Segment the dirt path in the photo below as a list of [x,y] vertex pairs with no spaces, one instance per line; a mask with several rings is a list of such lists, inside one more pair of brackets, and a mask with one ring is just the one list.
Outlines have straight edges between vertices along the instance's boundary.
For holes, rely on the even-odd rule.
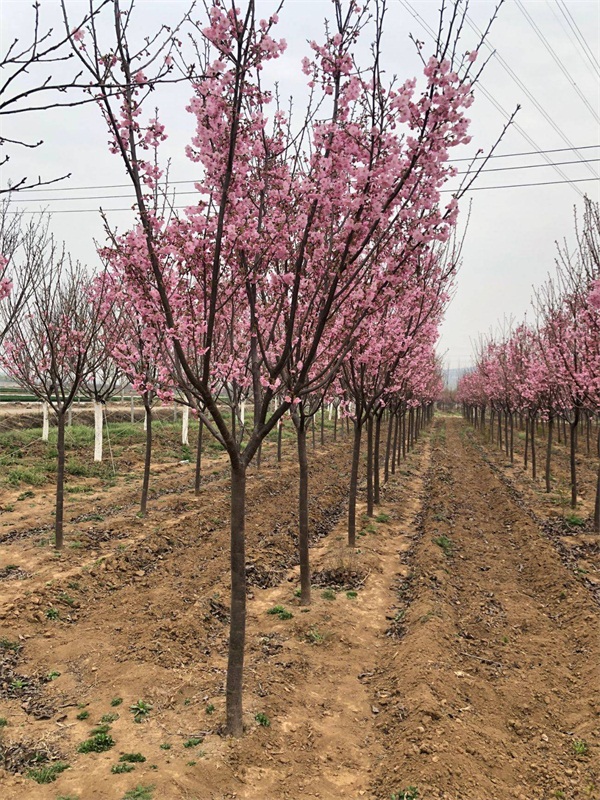
[[384,712],[388,760],[377,773],[376,796],[383,798],[414,785],[420,797],[450,800],[600,798],[600,613],[588,589],[562,563],[555,549],[518,505],[466,435],[466,426],[457,418],[436,421],[432,465],[422,523],[422,538],[413,555],[411,579],[400,587],[399,600],[410,599],[406,611],[406,631],[394,655],[378,673],[374,686],[395,696],[395,707]]

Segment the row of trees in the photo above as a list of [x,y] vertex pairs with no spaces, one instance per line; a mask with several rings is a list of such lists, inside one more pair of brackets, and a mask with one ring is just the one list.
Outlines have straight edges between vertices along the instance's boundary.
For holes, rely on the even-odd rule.
[[[464,412],[475,425],[484,428],[489,410],[489,428],[493,440],[497,428],[497,440],[513,461],[514,422],[517,416],[525,421],[525,466],[531,465],[533,477],[537,478],[536,432],[539,420],[544,424],[546,435],[544,479],[546,491],[551,492],[552,443],[555,437],[568,443],[570,458],[571,507],[576,508],[578,494],[576,453],[579,439],[586,438],[589,453],[592,420],[600,413],[600,212],[598,204],[586,198],[581,220],[575,219],[576,247],[572,250],[565,244],[559,246],[555,273],[534,296],[534,323],[525,322],[498,339],[491,338],[482,344],[477,355],[475,369],[463,377],[459,384],[457,398],[463,404]],[[594,521],[595,530],[600,532],[600,469],[599,465]],[[600,428],[597,428],[597,452],[600,459]]]
[[[459,198],[475,177],[469,173],[447,204],[439,191],[456,170],[448,161],[452,148],[469,142],[467,111],[472,102],[477,49],[462,54],[459,44],[468,3],[443,4],[435,52],[423,62],[424,80],[384,84],[381,47],[386,0],[357,3],[333,0],[334,18],[302,64],[311,94],[305,115],[299,121],[280,105],[277,90],[266,88],[263,72],[282,55],[286,43],[275,38],[276,14],[258,20],[254,0],[242,10],[221,0],[211,2],[205,27],[189,19],[199,63],[189,77],[193,94],[188,108],[197,128],[186,154],[195,166],[197,198],[181,215],[168,201],[160,150],[167,133],[155,110],[146,114],[147,98],[179,62],[180,36],[165,28],[138,50],[129,46],[130,11],[113,0],[114,25],[110,34],[96,25],[94,16],[75,30],[67,24],[67,36],[107,126],[111,150],[121,159],[135,194],[136,224],[123,234],[108,230],[107,244],[99,251],[104,270],[92,279],[65,260],[47,240],[43,249],[54,260],[19,310],[8,296],[4,365],[16,379],[51,402],[60,422],[80,385],[86,381],[100,399],[112,382],[106,352],[145,401],[149,444],[153,399],[179,397],[227,452],[231,469],[231,607],[226,699],[228,733],[242,734],[242,686],[246,614],[245,521],[246,473],[266,438],[289,414],[296,429],[299,466],[299,539],[302,604],[310,603],[307,428],[326,402],[352,421],[354,433],[347,540],[354,546],[361,442],[366,427],[368,513],[379,502],[382,423],[387,418],[384,479],[418,434],[442,385],[433,348],[458,258],[454,238]],[[359,63],[359,42],[371,35],[370,61]],[[70,306],[73,297],[86,298],[77,308]]]

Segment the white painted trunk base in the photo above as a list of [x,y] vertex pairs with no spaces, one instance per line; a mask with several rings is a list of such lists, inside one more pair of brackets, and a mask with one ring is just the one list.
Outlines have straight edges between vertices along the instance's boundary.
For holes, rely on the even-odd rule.
[[182,445],[189,445],[189,410],[190,410],[188,406],[183,406],[182,413]]
[[43,418],[42,433],[42,440],[47,442],[49,438],[49,406],[47,402],[43,400],[42,407]]
[[93,402],[94,414],[94,427],[95,431],[94,448],[94,462],[101,462],[103,453],[103,404],[95,401]]

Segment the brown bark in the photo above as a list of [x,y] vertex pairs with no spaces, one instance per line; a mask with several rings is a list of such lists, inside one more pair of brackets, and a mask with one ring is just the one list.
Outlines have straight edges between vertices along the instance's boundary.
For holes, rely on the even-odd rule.
[[65,420],[64,411],[60,411],[57,416],[57,449],[58,453],[57,470],[56,495],[55,516],[55,546],[57,550],[62,549],[63,545],[64,509],[64,484],[65,462]]
[[230,539],[231,549],[230,556],[231,578],[230,630],[226,690],[226,733],[239,738],[243,733],[243,712],[242,695],[245,639],[246,607],[245,535],[245,516],[246,470],[244,464],[232,464],[231,473],[231,530]]
[[373,488],[373,501],[376,506],[380,505],[380,447],[381,433],[382,411],[379,411],[376,416],[375,423],[375,430],[374,453],[373,459],[374,463]]
[[144,468],[142,490],[140,506],[140,513],[142,516],[146,514],[149,485],[152,444],[152,410],[149,404],[144,403],[146,415],[146,436],[145,447]]
[[553,432],[554,418],[552,414],[548,418],[547,438],[546,457],[545,474],[546,492],[548,493],[551,491],[550,476]]
[[203,430],[203,423],[200,417],[198,421],[199,425],[198,430],[195,475],[194,491],[196,496],[200,494],[202,463]]
[[369,415],[367,422],[367,516],[372,517],[374,513],[373,473],[373,416]]
[[358,420],[354,420],[354,437],[352,461],[350,481],[348,517],[348,547],[355,547],[356,541],[356,507],[361,440],[362,425]]
[[580,412],[578,407],[575,407],[573,421],[569,423],[570,431],[570,466],[571,488],[571,508],[575,509],[577,504],[577,481],[576,460],[577,438],[577,429],[579,420]]
[[308,483],[308,462],[306,442],[306,419],[301,416],[296,423],[298,460],[299,464],[299,553],[301,590],[300,605],[310,605],[311,599],[309,547]]
[[387,431],[386,448],[384,470],[384,483],[388,483],[389,477],[392,436],[392,426],[394,421],[394,417],[390,411],[388,411],[387,420]]

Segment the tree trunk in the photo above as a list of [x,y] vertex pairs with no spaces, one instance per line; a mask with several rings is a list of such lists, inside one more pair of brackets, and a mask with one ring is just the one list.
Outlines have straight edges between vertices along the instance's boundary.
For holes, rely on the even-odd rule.
[[299,464],[299,552],[301,588],[300,605],[310,605],[311,599],[309,547],[308,483],[308,462],[306,440],[306,422],[304,418],[300,418],[296,423],[297,439],[297,448]]
[[130,397],[130,422],[133,424],[135,420],[134,407],[134,399],[133,392]]
[[338,407],[336,404],[334,407],[334,430],[333,441],[337,443],[337,439],[338,417]]
[[182,445],[189,446],[189,406],[184,405],[182,411]]
[[536,442],[535,438],[536,420],[535,414],[530,420],[531,428],[531,457],[532,473],[532,477],[534,481],[537,479],[537,463]]
[[282,442],[283,424],[283,420],[284,419],[280,418],[277,424],[277,462],[280,463],[282,459]]
[[394,428],[393,441],[391,465],[391,473],[395,474],[398,461],[397,453],[400,446],[399,442],[400,428],[400,413],[396,412],[393,417],[394,421]]
[[65,463],[65,422],[64,409],[57,414],[57,471],[56,494],[55,519],[55,546],[57,550],[62,549],[63,545],[64,504],[64,485]]
[[367,421],[367,516],[372,517],[374,513],[373,496],[373,416],[370,414]]
[[569,424],[570,430],[570,464],[571,486],[571,508],[575,509],[577,504],[577,484],[576,461],[577,435],[577,428],[579,420],[579,408],[576,406],[574,413],[574,420]]
[[524,468],[526,472],[528,465],[528,458],[529,442],[530,424],[530,420],[527,415],[525,418],[525,439],[524,462]]
[[195,480],[194,488],[195,496],[199,496],[200,492],[202,468],[202,456],[203,434],[203,424],[202,419],[198,418],[198,424],[197,449],[196,453]]
[[381,411],[376,414],[375,424],[374,461],[374,505],[376,506],[380,505],[380,451],[381,429],[382,413]]
[[511,464],[514,463],[514,416],[512,411],[509,415],[510,431],[510,448],[509,446],[510,454],[510,458]]
[[552,449],[553,429],[554,419],[553,415],[550,415],[548,420],[547,437],[546,459],[545,474],[546,492],[550,493],[551,489],[550,480],[551,461]]
[[231,465],[231,523],[230,556],[231,580],[230,629],[226,686],[226,733],[239,738],[243,733],[243,707],[242,696],[246,616],[246,579],[245,556],[245,514],[246,470],[243,464]]
[[597,454],[599,461],[597,475],[595,505],[594,516],[594,530],[596,533],[600,533],[600,429],[598,430],[597,447]]
[[389,410],[388,416],[386,449],[384,471],[384,483],[387,483],[389,479],[392,436],[392,426],[395,418]]
[[93,401],[94,419],[94,462],[101,462],[103,454],[103,408],[102,404],[96,400]]
[[400,463],[400,455],[404,459],[406,459],[406,452],[407,454],[406,445],[406,410],[404,410],[401,415],[400,424],[400,433],[401,447],[399,448],[398,459],[398,466]]
[[146,433],[144,466],[143,481],[140,508],[140,512],[143,517],[146,513],[149,483],[152,445],[152,410],[150,406],[145,404],[145,429]]
[[321,408],[320,431],[320,443],[323,448],[325,444],[325,410],[324,403],[322,403]]
[[348,547],[355,547],[356,539],[356,507],[360,453],[362,426],[359,420],[354,420],[354,437],[352,461],[350,481],[348,517]]

